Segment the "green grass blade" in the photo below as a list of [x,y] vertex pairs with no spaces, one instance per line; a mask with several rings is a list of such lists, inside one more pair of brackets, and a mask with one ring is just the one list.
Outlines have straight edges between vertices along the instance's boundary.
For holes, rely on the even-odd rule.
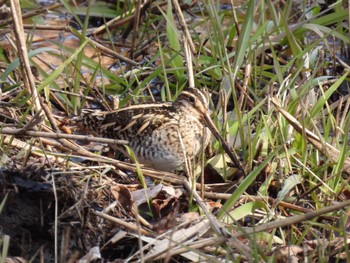
[[249,48],[248,44],[251,36],[253,23],[254,21],[254,10],[255,2],[254,0],[250,0],[248,4],[248,8],[247,9],[245,18],[240,33],[236,49],[236,52],[233,64],[234,74],[236,75],[237,72],[241,66],[246,55],[246,53]]
[[282,147],[279,147],[275,149],[275,151],[268,155],[264,161],[256,168],[240,183],[238,187],[220,210],[217,217],[220,219],[229,211],[230,211],[232,206],[234,205],[244,192],[254,181],[259,174],[273,158],[274,158],[281,148]]
[[38,92],[47,87],[51,82],[55,81],[64,70],[67,66],[67,65],[73,61],[84,48],[85,46],[88,42],[88,40],[85,40],[75,52],[65,61],[46,78],[37,88]]

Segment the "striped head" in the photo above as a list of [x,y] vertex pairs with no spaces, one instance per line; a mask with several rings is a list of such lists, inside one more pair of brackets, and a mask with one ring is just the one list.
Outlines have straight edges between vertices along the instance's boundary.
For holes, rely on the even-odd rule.
[[209,99],[208,94],[203,91],[200,90],[195,88],[188,88],[183,91],[180,94],[177,99],[175,103],[175,105],[179,107],[179,109],[183,111],[187,114],[191,114],[194,116],[198,117],[198,119],[202,119],[203,115],[208,113],[209,107]]

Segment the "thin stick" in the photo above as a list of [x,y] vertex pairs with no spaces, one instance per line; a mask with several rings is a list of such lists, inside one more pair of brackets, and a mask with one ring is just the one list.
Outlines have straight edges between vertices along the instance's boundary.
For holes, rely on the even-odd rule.
[[18,55],[21,63],[21,68],[23,77],[23,81],[28,93],[32,95],[32,100],[34,104],[35,111],[37,112],[41,110],[41,106],[35,84],[34,77],[31,70],[26,44],[24,33],[22,17],[21,9],[19,0],[11,0],[11,10],[15,32],[16,42]]
[[[245,229],[245,234],[250,234],[269,231],[269,230],[283,227],[295,224],[300,223],[304,221],[311,220],[311,219],[331,212],[337,211],[345,207],[350,206],[350,200],[345,201],[337,203],[333,205],[307,213],[299,215],[297,215],[284,219],[267,223],[260,225],[255,226],[251,228]],[[242,234],[238,233],[233,235],[237,237],[242,236]]]
[[21,130],[23,129],[7,128],[4,128],[0,129],[0,134],[7,135],[14,135],[23,137],[27,136],[38,137],[46,138],[59,139],[68,139],[77,140],[90,141],[103,143],[114,144],[123,145],[127,145],[129,141],[121,140],[117,140],[105,138],[88,136],[84,135],[78,135],[59,133],[47,132],[25,131]]
[[137,229],[139,228],[135,225],[131,223],[126,222],[117,218],[101,212],[93,210],[91,210],[92,214],[93,214],[107,220],[123,227],[131,231],[136,233],[139,231],[141,234],[149,236],[154,236],[151,232],[147,231],[144,229]]
[[177,0],[172,0],[173,5],[176,13],[178,17],[179,21],[181,27],[185,37],[187,41],[186,41],[189,46],[191,50],[192,55],[193,54],[196,52],[194,43],[193,42],[190,34],[184,17],[180,6]]
[[226,237],[231,243],[235,248],[239,250],[241,254],[242,254],[249,259],[250,257],[251,259],[251,252],[249,248],[230,233],[227,229],[222,227],[219,222],[217,218],[211,213],[208,210],[202,199],[196,191],[193,191],[191,186],[189,182],[185,181],[184,182],[184,187],[187,191],[192,192],[193,196],[195,199],[197,204],[199,205],[211,224],[213,230],[220,236]]
[[100,50],[104,53],[108,55],[110,55],[124,62],[133,66],[137,66],[140,65],[136,62],[124,56],[123,56],[116,52],[106,47],[95,41],[91,39],[88,39],[90,43]]
[[184,36],[183,38],[183,42],[185,54],[185,57],[187,65],[188,73],[189,83],[189,87],[194,88],[195,86],[193,69],[192,58],[192,54],[190,51],[188,42]]
[[136,42],[138,37],[138,33],[140,20],[140,16],[141,2],[140,0],[135,0],[135,11],[133,23],[133,31],[131,44],[130,53],[130,57],[133,58],[134,58],[134,51],[136,46]]

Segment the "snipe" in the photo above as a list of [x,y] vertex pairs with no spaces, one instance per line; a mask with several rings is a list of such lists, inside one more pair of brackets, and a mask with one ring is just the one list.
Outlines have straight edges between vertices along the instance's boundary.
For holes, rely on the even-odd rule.
[[185,162],[186,158],[193,158],[204,148],[208,145],[210,138],[210,131],[205,125],[205,118],[208,114],[209,104],[208,96],[203,92],[194,88],[188,88],[181,93],[175,102],[143,104],[139,105],[135,105],[109,112],[83,110],[80,120],[84,126],[98,135],[104,137],[129,141],[129,146],[134,152],[139,162],[147,166],[160,170],[168,171],[173,170],[180,166]]

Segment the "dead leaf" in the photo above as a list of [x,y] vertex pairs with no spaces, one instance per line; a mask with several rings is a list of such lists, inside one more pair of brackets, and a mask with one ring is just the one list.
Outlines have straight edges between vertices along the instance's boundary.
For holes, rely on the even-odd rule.
[[178,197],[182,195],[182,194],[181,190],[175,190],[173,187],[160,184],[153,186],[146,189],[143,189],[137,190],[131,193],[133,199],[136,205],[138,206],[141,204],[145,203],[149,200],[151,200],[155,198],[161,191],[165,192],[167,195],[172,196]]
[[195,220],[199,219],[199,214],[196,212],[187,212],[189,213],[182,214],[180,218],[180,221],[183,222],[191,222]]
[[97,246],[93,247],[92,247],[87,254],[82,257],[82,258],[77,261],[79,263],[86,263],[96,261],[101,259],[101,257],[100,248]]
[[283,246],[278,248],[273,252],[276,262],[285,262],[296,263],[300,262],[299,259],[301,259],[303,251],[303,248],[299,246],[293,245],[289,246]]
[[222,206],[223,205],[217,202],[211,201],[209,201],[205,203],[207,204],[207,205],[210,210],[214,208],[220,209]]
[[131,212],[132,211],[133,201],[131,194],[127,187],[119,184],[111,188],[111,192],[114,197],[127,212]]
[[174,227],[177,225],[177,221],[174,212],[170,212],[167,216],[162,218],[156,222],[153,226],[152,230],[160,234],[161,234]]

